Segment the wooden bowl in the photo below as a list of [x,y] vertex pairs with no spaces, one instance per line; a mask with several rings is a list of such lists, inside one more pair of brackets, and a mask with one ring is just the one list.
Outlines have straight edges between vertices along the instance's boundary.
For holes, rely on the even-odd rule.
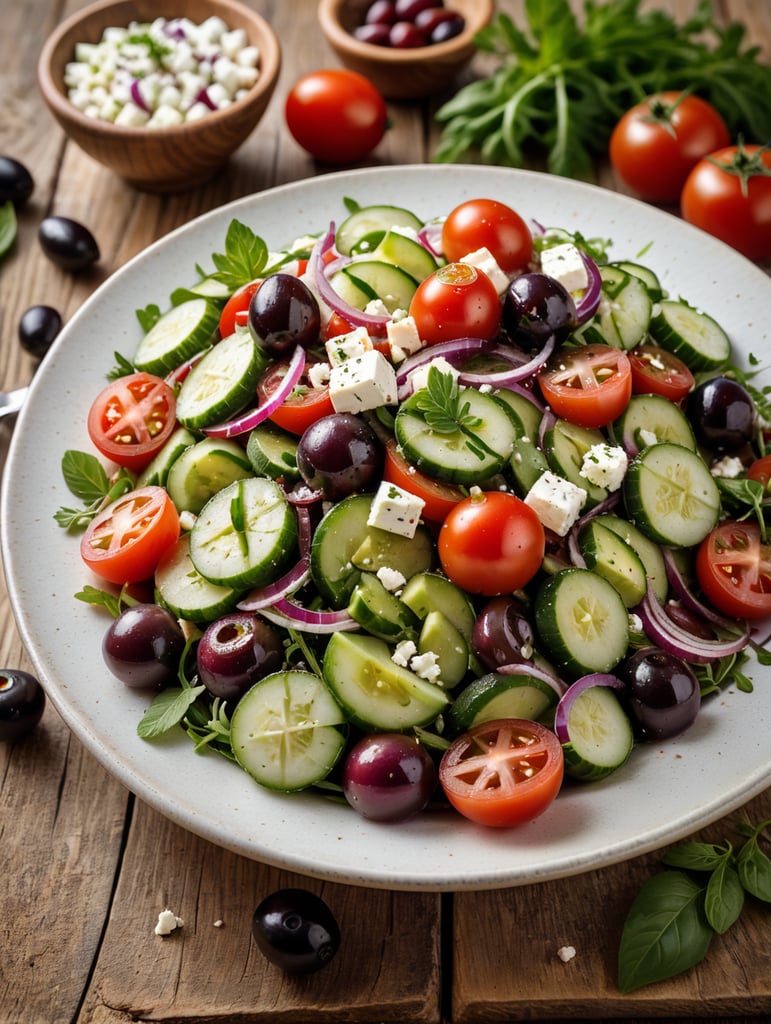
[[[280,44],[271,26],[253,10],[235,0],[101,0],[63,21],[45,43],[38,62],[38,84],[47,105],[69,138],[90,156],[139,189],[154,192],[178,192],[198,185],[211,178],[257,126],[273,94],[281,64]],[[250,44],[258,47],[260,55],[259,78],[246,95],[226,108],[211,112],[197,121],[175,126],[149,128],[121,126],[86,116],[69,101],[64,83],[64,66],[73,59],[76,43],[99,41],[106,27],[126,27],[132,21],[151,21],[158,17],[172,18],[180,15],[198,24],[212,16],[219,16],[231,29],[244,28]]]
[[351,32],[363,22],[365,12],[371,0],[320,0],[318,10],[319,23],[328,42],[344,65],[368,78],[386,99],[413,99],[441,93],[449,88],[455,78],[469,63],[475,54],[474,34],[491,20],[494,10],[494,0],[446,0],[445,6],[462,14],[465,20],[465,29],[454,38],[434,45],[409,49],[397,49],[358,41]]

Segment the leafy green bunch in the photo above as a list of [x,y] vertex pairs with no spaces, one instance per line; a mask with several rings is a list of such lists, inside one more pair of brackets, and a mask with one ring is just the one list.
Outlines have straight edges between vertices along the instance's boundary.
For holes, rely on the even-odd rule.
[[548,171],[562,176],[591,179],[593,159],[606,152],[610,133],[623,113],[646,96],[665,89],[692,91],[709,101],[721,112],[732,134],[765,142],[771,135],[771,71],[758,59],[758,47],[743,47],[745,27],[737,22],[721,28],[712,18],[710,0],[701,0],[693,16],[679,25],[668,12],[658,10],[640,11],[640,0],[586,0],[580,20],[567,0],[525,0],[526,29],[519,29],[510,16],[502,13],[474,37],[479,50],[499,59],[490,76],[466,84],[435,115],[443,128],[434,160],[451,163],[474,156],[488,163],[522,167],[532,158],[545,158]]

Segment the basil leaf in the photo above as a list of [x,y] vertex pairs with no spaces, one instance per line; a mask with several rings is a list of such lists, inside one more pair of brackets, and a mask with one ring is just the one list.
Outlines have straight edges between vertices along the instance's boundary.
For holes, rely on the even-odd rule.
[[62,459],[62,473],[69,490],[77,497],[83,501],[90,503],[103,498],[109,490],[109,483],[106,471],[96,456],[76,450],[66,450]]
[[710,925],[718,934],[722,934],[730,928],[738,918],[742,910],[744,902],[744,892],[737,871],[726,857],[711,874],[708,882],[705,897],[705,913]]
[[2,258],[12,247],[17,235],[17,220],[15,208],[12,202],[9,200],[0,205],[0,258]]
[[674,847],[666,853],[662,859],[664,864],[672,867],[700,871],[714,871],[725,859],[728,851],[714,844],[695,842],[687,842]]
[[144,739],[156,738],[179,724],[184,718],[188,710],[198,696],[206,690],[204,686],[197,687],[169,688],[156,695],[137,726],[137,734]]
[[771,902],[771,860],[760,848],[758,844],[758,832],[746,841],[736,857],[738,875],[741,885],[748,893],[765,902]]
[[224,254],[215,253],[211,256],[217,271],[211,277],[223,283],[233,291],[257,278],[265,266],[268,256],[268,250],[264,241],[247,226],[235,219],[230,223],[226,236]]

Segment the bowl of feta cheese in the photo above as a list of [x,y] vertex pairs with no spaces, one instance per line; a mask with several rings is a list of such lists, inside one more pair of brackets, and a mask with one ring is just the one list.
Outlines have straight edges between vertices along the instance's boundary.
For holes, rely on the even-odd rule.
[[61,22],[45,43],[38,62],[38,84],[49,109],[63,130],[83,151],[137,188],[153,192],[180,192],[209,180],[256,128],[274,92],[281,64],[280,42],[270,24],[251,8],[232,0],[100,0]]

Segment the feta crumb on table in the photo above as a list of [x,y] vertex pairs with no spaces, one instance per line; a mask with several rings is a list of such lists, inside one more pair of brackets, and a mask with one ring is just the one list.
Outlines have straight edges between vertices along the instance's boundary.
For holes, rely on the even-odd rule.
[[183,919],[174,914],[170,909],[166,908],[159,915],[157,923],[154,930],[156,935],[161,936],[165,936],[170,934],[175,930],[182,927],[184,923]]
[[560,947],[557,953],[559,959],[566,963],[573,959],[576,955],[576,949],[571,945]]

